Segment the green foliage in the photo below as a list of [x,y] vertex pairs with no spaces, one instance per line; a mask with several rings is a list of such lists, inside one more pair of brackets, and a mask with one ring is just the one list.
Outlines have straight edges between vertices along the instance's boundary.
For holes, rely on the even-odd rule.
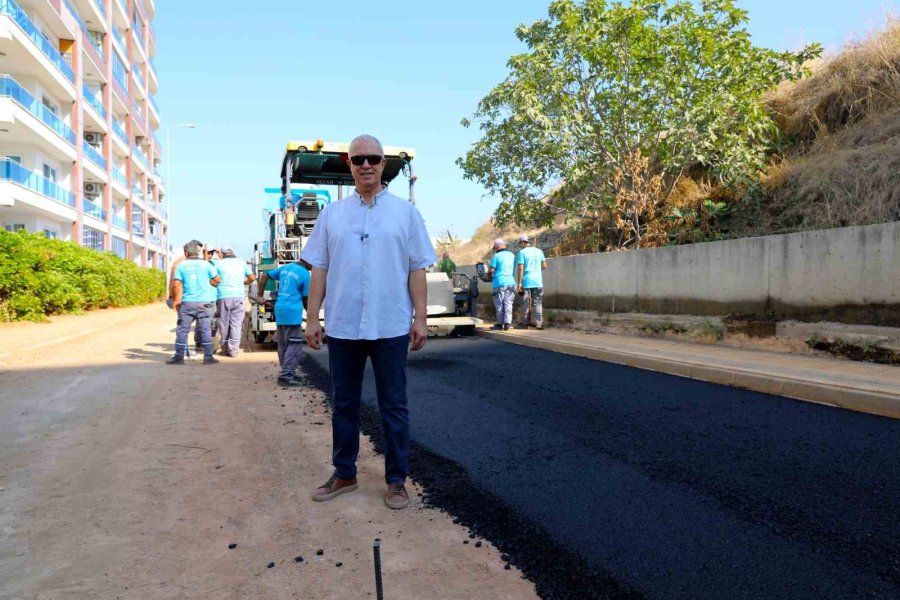
[[77,312],[94,309],[145,304],[162,299],[165,294],[165,274],[157,270],[143,268],[109,253],[100,253],[80,246],[74,243],[46,239],[42,234],[12,233],[0,230],[0,321],[25,320],[42,320],[48,315]]
[[[801,77],[803,63],[822,52],[816,44],[794,54],[755,47],[746,28],[747,12],[736,7],[733,0],[674,1],[670,0],[634,0],[627,4],[602,0],[553,0],[547,19],[519,27],[516,34],[529,50],[509,58],[509,76],[480,101],[472,121],[462,120],[465,127],[477,122],[482,137],[458,163],[467,178],[483,184],[490,193],[503,199],[495,213],[496,223],[549,224],[559,215],[591,221],[608,230],[615,246],[640,245],[646,221],[667,218],[666,202],[681,178],[690,170],[702,170],[712,183],[745,190],[757,179],[777,130],[762,102],[762,95],[783,80]],[[667,238],[657,229],[647,239],[659,244]]]

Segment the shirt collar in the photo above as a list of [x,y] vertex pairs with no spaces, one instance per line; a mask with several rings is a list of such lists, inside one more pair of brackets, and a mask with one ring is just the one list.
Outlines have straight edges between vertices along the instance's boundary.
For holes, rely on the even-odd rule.
[[361,194],[360,195],[358,191],[355,187],[352,197],[355,197],[361,205],[370,208],[376,206],[378,202],[379,197],[383,196],[388,191],[386,186],[383,186],[382,190],[374,196],[372,204],[368,205],[363,202]]

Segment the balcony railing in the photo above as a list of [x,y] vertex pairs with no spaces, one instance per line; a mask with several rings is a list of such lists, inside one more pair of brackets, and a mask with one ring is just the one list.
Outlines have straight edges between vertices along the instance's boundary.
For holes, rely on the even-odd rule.
[[122,88],[124,90],[128,90],[127,81],[127,70],[117,53],[113,53],[112,58],[112,70],[113,76],[116,81]]
[[100,153],[92,146],[86,141],[83,141],[83,148],[84,152],[90,160],[105,170],[107,165],[106,161]]
[[106,210],[100,206],[88,199],[86,197],[83,202],[83,211],[84,213],[100,220],[105,221],[106,217]]
[[106,12],[105,6],[103,0],[94,0],[101,13],[105,18]]
[[121,50],[127,53],[127,46],[121,34],[115,25],[113,25],[112,30],[114,39],[118,43]]
[[127,145],[128,143],[127,139],[127,135],[123,126],[117,119],[113,118],[112,123],[112,127],[115,134],[119,139]]
[[5,158],[0,160],[0,180],[11,181],[51,199],[71,207],[75,206],[75,199],[74,194],[56,183],[30,171],[14,161]]
[[11,98],[53,130],[71,144],[75,144],[75,135],[72,129],[40,102],[39,102],[11,77],[6,75],[0,75],[0,96],[5,96]]
[[132,148],[132,157],[138,159],[138,162],[146,169],[148,165],[148,160],[146,154],[135,144]]
[[143,201],[144,197],[144,194],[142,189],[140,185],[135,183],[132,187],[132,192],[133,196]]
[[42,34],[38,28],[28,17],[24,11],[14,0],[0,0],[0,14],[8,14],[18,25],[34,42],[48,58],[70,82],[74,83],[75,79],[75,75],[73,70],[69,64],[65,61],[59,52]]
[[159,234],[151,233],[149,233],[147,237],[148,240],[152,243],[157,246],[161,245],[161,238]]
[[159,108],[157,103],[154,97],[150,96],[149,99],[151,105],[152,105],[156,112],[157,116],[161,115],[160,114]]
[[147,87],[143,76],[140,69],[132,63],[132,72],[136,77],[142,88],[146,91]]
[[116,227],[124,231],[128,231],[128,223],[126,219],[118,216],[113,216],[111,219],[111,224]]
[[87,86],[87,85],[83,85],[83,96],[88,103],[101,117],[105,122],[107,114],[106,110],[101,101],[93,91]]
[[122,171],[117,168],[113,168],[111,171],[113,180],[121,185],[127,189],[128,187],[128,181],[126,175]]
[[133,222],[132,226],[132,230],[136,236],[140,237],[144,237],[144,231],[143,226]]
[[136,29],[132,26],[131,33],[132,31],[132,37],[136,47],[140,49],[145,55],[146,53],[145,46],[143,38],[143,32]]

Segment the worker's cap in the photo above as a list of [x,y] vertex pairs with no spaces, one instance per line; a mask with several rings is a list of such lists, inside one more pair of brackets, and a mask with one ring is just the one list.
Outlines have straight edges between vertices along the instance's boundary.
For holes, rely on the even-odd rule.
[[224,254],[234,254],[234,251],[232,245],[228,244],[221,244],[219,250]]
[[528,235],[523,235],[519,237],[519,242],[530,242],[530,239]]
[[502,239],[498,238],[494,240],[493,245],[495,248],[504,247],[506,246],[506,242]]

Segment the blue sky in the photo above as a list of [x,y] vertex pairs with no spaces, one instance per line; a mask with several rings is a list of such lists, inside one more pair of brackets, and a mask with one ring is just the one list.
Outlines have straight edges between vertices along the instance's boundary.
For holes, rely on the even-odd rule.
[[[465,181],[454,163],[477,137],[477,129],[465,130],[459,123],[462,117],[470,116],[478,101],[505,76],[507,58],[522,49],[513,34],[516,26],[545,16],[549,0],[417,2],[402,4],[353,0],[338,2],[289,2],[221,0],[156,0],[158,55],[155,62],[160,80],[159,104],[164,122],[157,136],[165,145],[167,124],[194,123],[197,129],[171,128],[169,203],[172,243],[177,247],[190,238],[221,244],[230,243],[247,259],[254,242],[264,238],[261,215],[265,202],[263,188],[277,186],[280,162],[287,140],[322,138],[329,141],[348,141],[358,133],[371,133],[387,144],[416,147],[417,203],[434,236],[447,229],[466,238],[489,217],[496,205],[477,184]],[[745,0],[738,3],[750,12],[750,29],[757,43],[778,49],[796,49],[807,43],[820,41],[830,52],[878,27],[897,4],[880,0],[859,0],[849,3],[832,0]],[[406,186],[399,179],[390,189],[405,198]]]

